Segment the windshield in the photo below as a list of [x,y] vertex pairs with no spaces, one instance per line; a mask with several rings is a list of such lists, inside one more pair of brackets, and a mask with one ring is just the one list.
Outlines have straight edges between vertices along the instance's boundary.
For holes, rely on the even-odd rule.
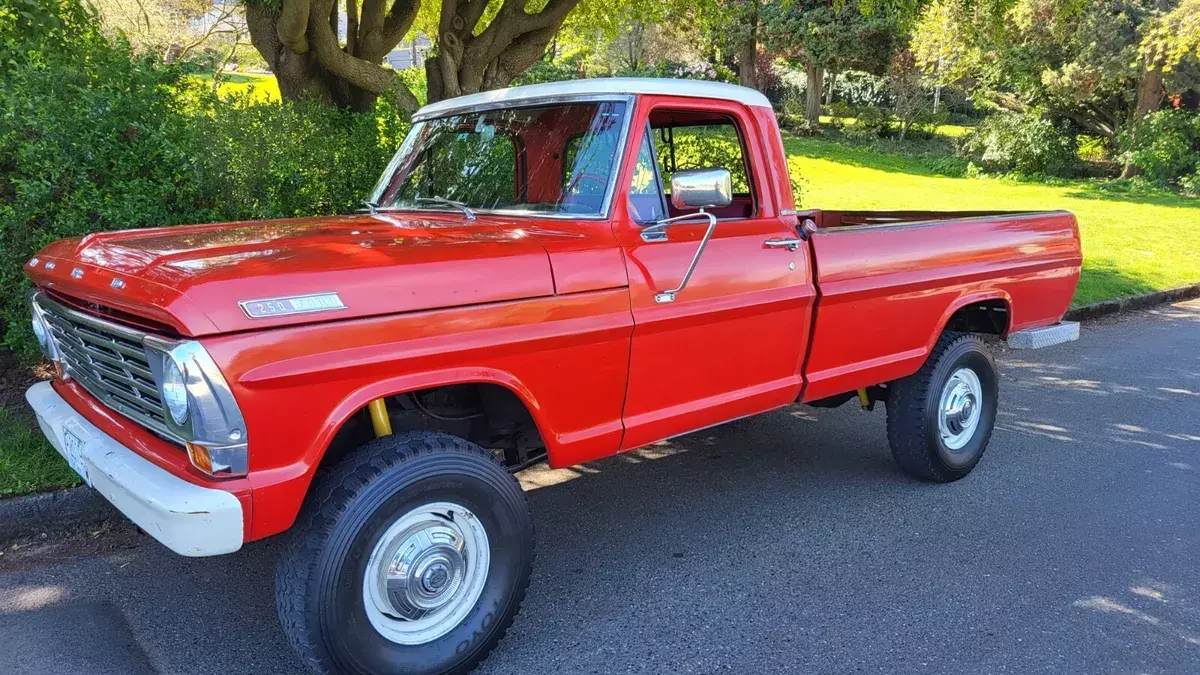
[[485,211],[592,216],[605,214],[620,138],[625,125],[626,103],[619,101],[567,103],[464,113],[415,123],[374,192],[372,207],[380,209]]

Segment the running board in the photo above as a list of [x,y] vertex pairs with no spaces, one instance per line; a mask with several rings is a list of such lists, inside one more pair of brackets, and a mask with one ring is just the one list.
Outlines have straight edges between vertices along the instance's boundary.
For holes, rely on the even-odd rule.
[[1077,340],[1080,335],[1079,322],[1065,321],[1054,325],[1014,332],[1008,336],[1007,341],[1010,347],[1016,349],[1039,349]]

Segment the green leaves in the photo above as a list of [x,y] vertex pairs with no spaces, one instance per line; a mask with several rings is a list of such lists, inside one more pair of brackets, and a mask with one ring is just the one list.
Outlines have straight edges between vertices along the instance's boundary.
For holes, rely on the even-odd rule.
[[212,94],[207,84],[154,60],[134,58],[124,43],[111,44],[94,32],[94,17],[65,0],[51,7],[36,29],[26,22],[20,35],[10,13],[13,0],[0,0],[0,37],[0,54],[13,54],[11,44],[36,44],[38,58],[7,62],[0,75],[0,316],[6,323],[4,344],[30,358],[37,353],[28,327],[23,263],[51,240],[108,230],[203,222],[317,215],[352,211],[370,189],[408,128],[407,117],[382,102],[372,114],[351,113],[315,104],[255,104],[247,97],[225,101]]
[[1193,111],[1177,110],[1159,110],[1151,113],[1125,129],[1118,135],[1117,142],[1123,160],[1140,168],[1147,179],[1160,185],[1168,185],[1181,182],[1195,183],[1200,176],[1200,114]]

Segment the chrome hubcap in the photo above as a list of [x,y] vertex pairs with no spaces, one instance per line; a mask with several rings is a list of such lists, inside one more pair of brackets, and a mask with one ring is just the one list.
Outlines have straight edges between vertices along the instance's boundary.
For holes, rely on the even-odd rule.
[[490,555],[486,531],[472,512],[460,505],[448,502],[438,502],[419,507],[403,515],[384,532],[368,561],[363,590],[364,604],[371,623],[382,636],[396,643],[409,645],[429,643],[454,629],[466,616],[479,598],[486,580]]
[[960,450],[971,440],[979,424],[982,408],[982,388],[978,375],[970,368],[960,368],[949,377],[942,391],[939,404],[938,426],[941,439],[946,448],[953,451]]

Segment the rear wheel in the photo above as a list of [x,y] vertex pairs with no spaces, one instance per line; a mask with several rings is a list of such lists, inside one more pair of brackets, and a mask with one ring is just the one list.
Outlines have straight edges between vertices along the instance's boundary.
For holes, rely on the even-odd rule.
[[439,433],[413,432],[381,438],[366,444],[317,480],[290,536],[277,571],[276,602],[284,632],[303,659],[317,673],[368,675],[399,672],[426,675],[466,673],[483,660],[504,634],[519,609],[528,584],[533,555],[533,526],[527,502],[518,483],[491,453],[461,439]]
[[998,379],[994,362],[982,340],[974,335],[947,332],[942,335],[923,367],[913,375],[890,384],[886,406],[888,437],[894,458],[902,469],[915,477],[938,482],[948,482],[960,479],[969,473],[980,460],[989,440],[995,421],[998,404]]

